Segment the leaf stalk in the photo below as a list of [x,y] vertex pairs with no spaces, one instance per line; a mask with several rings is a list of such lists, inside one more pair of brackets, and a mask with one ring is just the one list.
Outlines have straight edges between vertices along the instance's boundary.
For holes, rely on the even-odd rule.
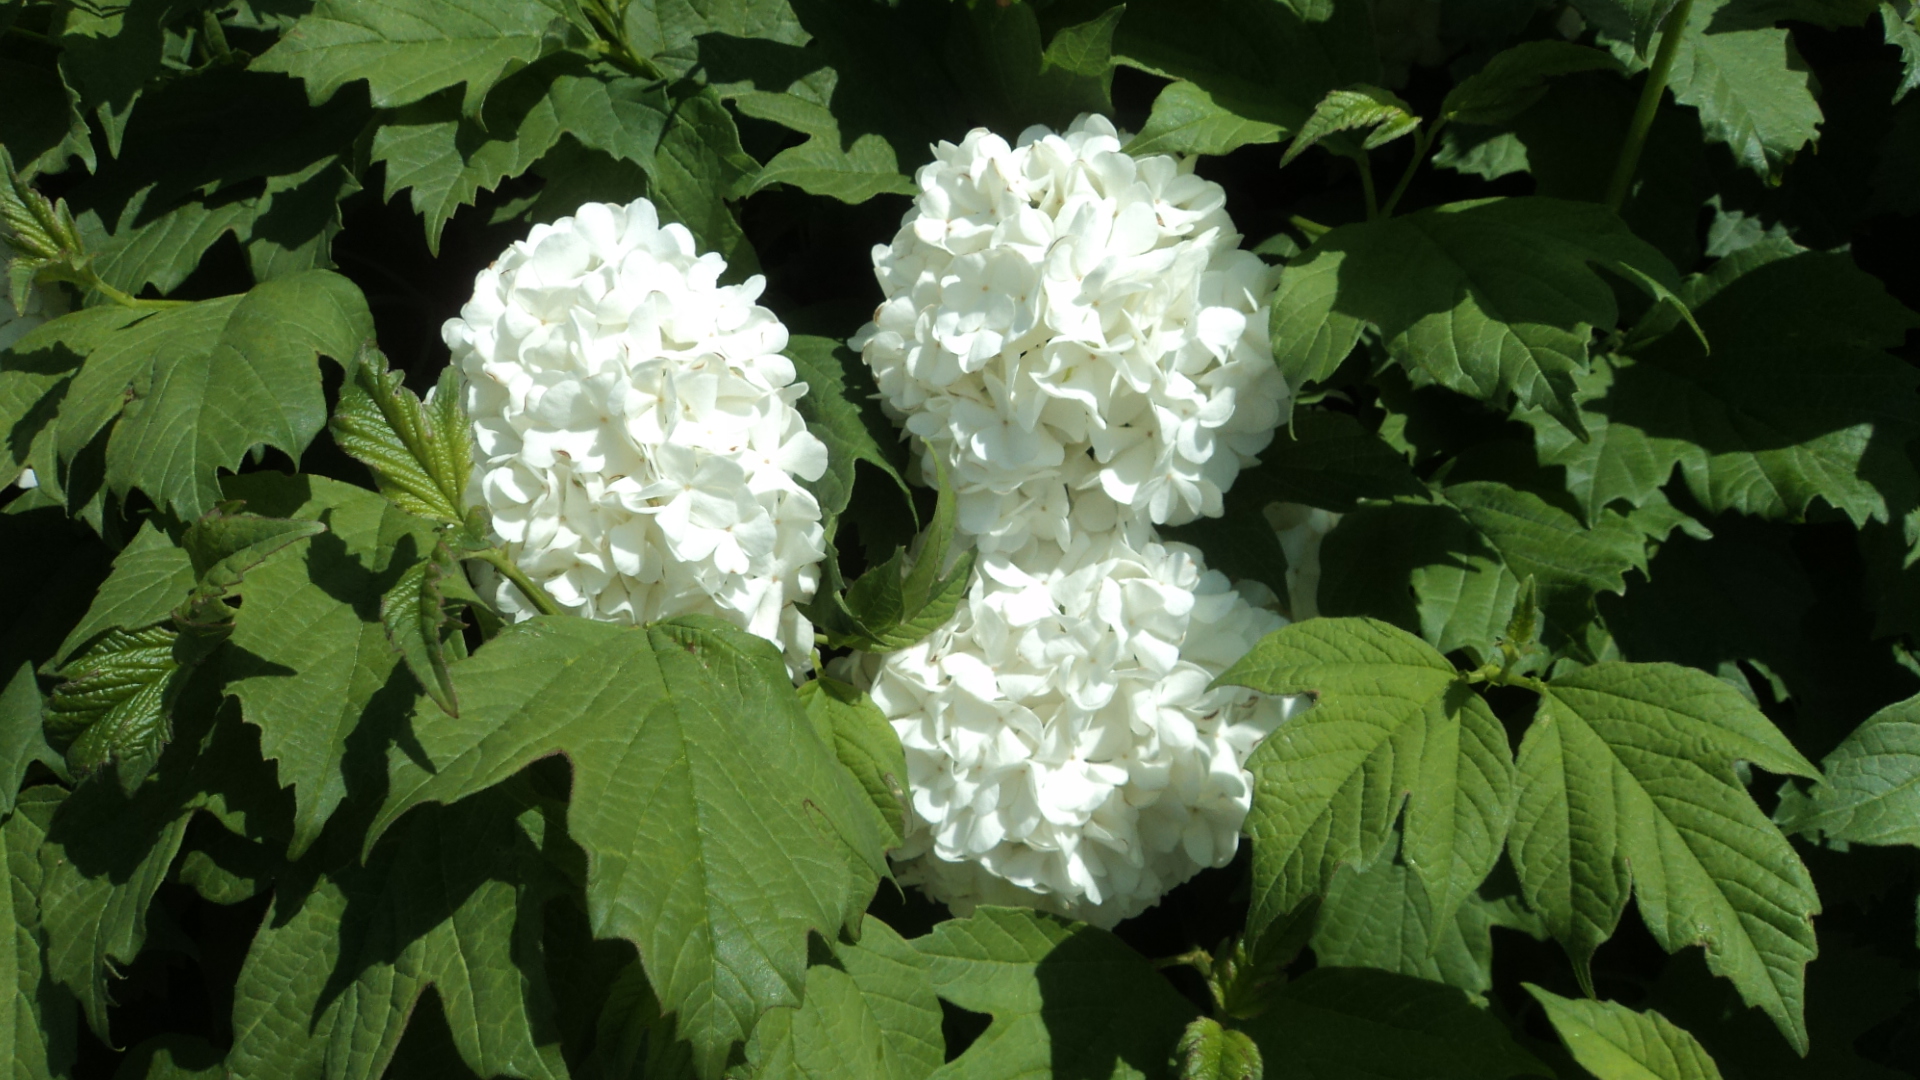
[[565,615],[564,609],[537,583],[530,578],[498,547],[470,553],[466,557],[480,560],[493,567],[518,588],[534,606],[539,613],[546,615]]
[[1662,25],[1662,36],[1606,194],[1605,206],[1617,213],[1622,209],[1632,183],[1642,151],[1666,88],[1691,10],[1693,0],[1679,0]]

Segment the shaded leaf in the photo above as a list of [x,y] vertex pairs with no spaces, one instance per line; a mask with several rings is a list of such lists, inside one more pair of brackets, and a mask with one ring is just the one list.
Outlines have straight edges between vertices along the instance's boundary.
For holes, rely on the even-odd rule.
[[0,826],[0,927],[6,927],[6,943],[0,950],[0,988],[4,988],[7,1004],[0,1006],[0,1061],[8,1062],[20,1080],[44,1080],[67,1075],[75,1055],[75,1009],[71,997],[47,976],[46,943],[42,927],[41,898],[47,876],[38,856],[50,822],[66,793],[55,786],[39,786],[23,792]]
[[889,721],[863,690],[823,675],[799,688],[802,700],[821,737],[832,745],[840,762],[857,780],[890,833],[889,850],[904,840],[907,773],[903,747]]
[[1847,843],[1920,845],[1920,697],[1887,706],[1865,721],[1823,760],[1818,782],[1808,790],[1806,799],[1792,804],[1792,813],[1781,816],[1781,827]]
[[1368,969],[1318,968],[1283,986],[1268,1011],[1244,1025],[1268,1061],[1287,1063],[1287,1076],[1310,1080],[1495,1080],[1517,1075],[1547,1075],[1550,1071],[1517,1044],[1491,1014],[1474,1006],[1460,990],[1427,981]]
[[820,502],[823,516],[834,518],[845,512],[852,500],[857,462],[866,461],[891,479],[911,506],[911,495],[904,477],[910,463],[898,433],[879,407],[871,372],[852,349],[832,339],[797,334],[790,339],[786,354],[794,363],[798,378],[807,385],[809,391],[795,402],[811,433],[828,446],[828,470],[809,486]]
[[1279,140],[1282,129],[1279,125],[1241,117],[1215,101],[1207,91],[1194,83],[1182,80],[1172,83],[1161,90],[1154,100],[1150,116],[1140,131],[1125,147],[1126,152],[1135,155],[1160,153],[1221,155],[1245,145],[1272,143]]
[[1165,1077],[1177,1041],[1196,1010],[1137,953],[1106,931],[1031,910],[982,906],[970,918],[945,921],[911,944],[928,959],[935,992],[963,1009],[992,1014],[993,1022],[965,1052],[933,1074],[941,1080],[984,1080],[1027,1075],[1104,1078],[1128,1076]]
[[1527,41],[1494,55],[1481,69],[1452,87],[1439,110],[1447,120],[1470,124],[1495,125],[1508,121],[1544,96],[1548,79],[1554,76],[1592,70],[1619,70],[1618,61],[1602,50],[1560,41]]
[[858,944],[835,943],[831,962],[809,967],[803,1002],[798,1008],[774,1008],[759,1022],[746,1049],[746,1058],[760,1080],[830,1076],[859,1080],[925,1080],[945,1060],[945,1041],[941,1031],[941,1011],[930,974],[931,962],[880,920],[866,916]]

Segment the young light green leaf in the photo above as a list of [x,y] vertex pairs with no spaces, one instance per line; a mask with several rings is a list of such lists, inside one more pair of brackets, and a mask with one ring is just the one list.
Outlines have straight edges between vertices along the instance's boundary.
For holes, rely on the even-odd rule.
[[0,1007],[0,1060],[10,1063],[21,1080],[51,1080],[68,1075],[76,1050],[73,1000],[46,978],[46,940],[42,929],[41,902],[46,873],[38,858],[49,824],[67,793],[54,785],[28,788],[0,824],[0,927],[7,927],[6,943],[0,947],[0,985],[10,1003]]
[[1560,676],[1549,683],[1519,753],[1520,801],[1508,847],[1530,906],[1544,914],[1550,930],[1568,951],[1583,979],[1591,952],[1613,932],[1631,886],[1644,921],[1658,942],[1670,952],[1695,944],[1705,946],[1708,966],[1734,983],[1744,1000],[1765,1010],[1798,1049],[1806,1048],[1803,1014],[1804,967],[1816,952],[1811,917],[1821,909],[1811,878],[1790,845],[1742,787],[1733,764],[1742,760],[1779,774],[1812,777],[1818,773],[1759,711],[1732,687],[1702,671],[1668,664],[1604,663]]
[[187,528],[181,542],[198,580],[196,592],[211,591],[220,596],[240,583],[247,572],[279,550],[327,531],[323,522],[269,517],[242,511],[243,501],[223,502]]
[[[1778,175],[1797,152],[1817,139],[1824,116],[1814,96],[1811,71],[1798,53],[1787,30],[1765,25],[1756,27],[1722,12],[1737,0],[1695,0],[1671,71],[1669,84],[1678,102],[1698,108],[1703,132],[1710,141],[1726,144],[1736,160],[1764,178]],[[1721,19],[1733,24],[1720,29],[1714,24]]]
[[1244,1025],[1268,1061],[1287,1063],[1288,1074],[1323,1080],[1503,1080],[1508,1077],[1549,1075],[1552,1071],[1518,1045],[1494,1015],[1473,1005],[1460,990],[1427,981],[1370,969],[1320,967],[1282,987],[1269,1010]]
[[311,103],[322,104],[346,83],[366,79],[375,107],[388,108],[406,105],[447,87],[464,84],[463,110],[475,115],[490,89],[508,72],[541,56],[558,44],[560,9],[543,0],[322,0],[252,66],[253,70],[288,73],[305,81]]
[[1696,315],[1714,349],[1709,355],[1690,334],[1672,333],[1634,356],[1580,377],[1576,400],[1591,441],[1579,443],[1537,411],[1520,413],[1534,428],[1541,462],[1566,468],[1573,494],[1592,509],[1621,498],[1638,506],[1661,486],[1678,463],[1692,495],[1710,510],[1792,519],[1804,515],[1816,499],[1825,499],[1859,525],[1888,514],[1888,493],[1904,499],[1920,487],[1900,447],[1914,434],[1914,418],[1905,405],[1920,377],[1882,350],[1897,346],[1920,317],[1889,296],[1880,283],[1857,269],[1845,252],[1807,252],[1765,263],[1736,278],[1698,305]]
[[1455,85],[1446,95],[1439,114],[1450,122],[1486,125],[1504,124],[1546,95],[1547,80],[1555,76],[1593,70],[1619,70],[1619,63],[1605,51],[1562,41],[1527,41],[1496,54],[1477,72]]
[[1183,1033],[1175,1049],[1179,1080],[1263,1080],[1264,1064],[1257,1046],[1244,1032],[1224,1028],[1212,1018],[1202,1017],[1191,1022]]
[[797,1008],[774,1008],[761,1019],[745,1049],[756,1080],[807,1080],[828,1075],[853,1080],[926,1080],[945,1060],[942,1014],[930,975],[931,962],[883,922],[870,916],[864,918],[859,944],[834,943],[833,962],[808,968],[803,1003]]
[[1403,856],[1429,897],[1436,922],[1449,919],[1494,865],[1512,817],[1514,765],[1501,724],[1440,652],[1404,631],[1374,619],[1320,618],[1295,623],[1270,634],[1217,680],[1269,694],[1310,694],[1314,703],[1258,748],[1246,765],[1255,778],[1254,804],[1244,829],[1253,842],[1253,892],[1248,935],[1257,936],[1268,923],[1326,889],[1342,865],[1366,866],[1380,856],[1405,805]]
[[539,855],[513,822],[518,807],[498,792],[452,807],[434,807],[413,818],[396,842],[380,846],[364,866],[347,865],[320,878],[305,895],[282,904],[287,915],[268,918],[252,942],[235,991],[233,1046],[227,1057],[228,1076],[337,1076],[373,1080],[386,1071],[420,997],[430,985],[436,991],[461,1061],[480,1075],[552,1080],[567,1076],[556,1045],[540,1041],[549,1003],[542,969],[528,952],[537,947],[539,924],[520,901]]
[[462,714],[451,718],[430,705],[416,708],[417,750],[392,757],[390,794],[372,829],[375,838],[410,808],[429,802],[451,803],[509,777],[535,760],[563,753],[575,767],[568,829],[587,854],[586,902],[595,935],[633,940],[664,1005],[677,1013],[679,1033],[691,1042],[703,1076],[717,1076],[732,1044],[745,1038],[765,1010],[800,1000],[809,931],[831,938],[862,904],[845,867],[849,847],[877,875],[883,873],[883,830],[862,792],[809,721],[773,645],[717,620],[692,616],[634,629],[577,619],[538,617],[512,626],[451,671]]
[[856,778],[890,833],[889,850],[902,842],[905,834],[906,764],[899,738],[885,716],[863,690],[822,675],[800,687],[800,696],[822,739],[834,747],[841,764]]
[[1283,168],[1312,145],[1338,133],[1364,130],[1368,133],[1361,144],[1363,149],[1371,150],[1416,131],[1422,121],[1403,100],[1389,91],[1374,86],[1359,85],[1327,93],[1298,131],[1280,160]]
[[907,499],[911,513],[911,493],[904,478],[909,458],[896,430],[879,407],[870,369],[846,345],[828,338],[798,335],[791,338],[785,354],[793,361],[799,379],[807,385],[809,391],[795,402],[811,433],[828,446],[828,468],[821,478],[809,486],[820,502],[823,516],[836,519],[851,503],[858,463],[864,461],[883,472]]
[[911,944],[930,961],[933,984],[939,996],[966,1010],[992,1014],[993,1022],[966,1051],[935,1074],[938,1080],[992,1080],[1015,1076],[1163,1076],[1182,1031],[1198,1011],[1131,948],[1105,931],[1035,911],[982,906],[970,917],[945,921]]
[[48,734],[67,743],[67,758],[71,768],[84,775],[114,761],[144,777],[145,769],[136,763],[150,763],[171,736],[170,712],[179,665],[173,653],[177,631],[163,624],[136,631],[110,630],[54,674],[61,680],[49,697],[46,720]]
[[1155,99],[1147,122],[1125,148],[1128,153],[1138,155],[1159,153],[1221,155],[1246,145],[1278,142],[1283,129],[1279,125],[1242,117],[1219,103],[1204,89],[1195,83],[1182,80],[1166,86]]
[[1904,844],[1920,846],[1920,698],[1913,698],[1883,708],[1860,725],[1822,763],[1821,777],[1793,813],[1781,821],[1782,827],[1849,843],[1878,844]]
[[449,587],[472,604],[478,602],[458,565],[454,562],[444,542],[437,544],[431,556],[408,567],[380,599],[380,618],[388,638],[425,693],[447,714],[458,715],[458,706],[448,670],[449,635],[458,633],[459,620],[449,607]]
[[430,552],[437,540],[431,525],[365,489],[318,477],[255,473],[229,481],[226,492],[259,511],[294,520],[327,521],[329,529],[320,541],[281,551],[249,574],[240,591],[243,601],[221,661],[229,693],[240,701],[244,720],[260,729],[262,754],[276,765],[279,783],[292,787],[296,806],[289,857],[298,858],[314,840],[355,779],[349,777],[349,744],[354,737],[375,738],[398,728],[411,705],[412,687],[379,615],[380,602],[406,570]]
[[1550,1021],[1577,1062],[1600,1080],[1720,1080],[1721,1074],[1711,1058],[1694,1037],[1654,1011],[1636,1012],[1611,1001],[1566,999],[1528,983],[1525,988],[1543,1006]]
[[457,525],[463,522],[465,490],[472,467],[471,430],[461,403],[460,375],[449,366],[427,404],[405,388],[402,374],[390,370],[383,354],[369,344],[360,349],[329,427],[338,446],[371,468],[381,492],[404,511],[426,519]]
[[1410,371],[1454,390],[1494,403],[1515,394],[1523,404],[1539,406],[1578,432],[1581,423],[1573,404],[1575,374],[1587,368],[1591,332],[1614,327],[1618,314],[1614,292],[1596,268],[1610,270],[1637,285],[1643,281],[1629,267],[1672,289],[1680,283],[1670,264],[1603,206],[1536,197],[1448,204],[1381,221],[1335,228],[1283,271],[1271,315],[1276,358],[1292,386],[1326,378],[1344,359],[1366,325],[1376,326],[1389,353]]

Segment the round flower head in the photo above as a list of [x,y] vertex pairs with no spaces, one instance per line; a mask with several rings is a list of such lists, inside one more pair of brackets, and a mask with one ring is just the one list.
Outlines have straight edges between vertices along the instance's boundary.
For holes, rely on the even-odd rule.
[[982,551],[1018,548],[1033,534],[1064,545],[1076,529],[1104,529],[1118,516],[1175,524],[1221,513],[1222,491],[1271,439],[1289,390],[1271,360],[1265,303],[1275,275],[1257,256],[1240,249],[1220,188],[1167,155],[1129,156],[1106,119],[1083,115],[1064,134],[1030,127],[1014,146],[983,129],[935,148],[936,159],[916,174],[920,194],[891,245],[875,248],[873,257],[885,300],[853,342],[873,370],[886,409],[944,460],[957,493],[961,526],[979,537]]
[[[0,282],[0,350],[8,349],[35,328],[67,312],[68,306],[65,295],[55,287],[34,286],[28,290],[25,309],[15,309],[4,282]],[[0,487],[17,482],[21,488],[37,487],[37,478],[32,469],[24,469],[17,479],[0,476]],[[16,252],[4,238],[0,238],[0,269],[6,269]]]
[[1038,540],[1019,552],[982,553],[971,590],[952,619],[920,644],[887,655],[855,657],[843,667],[889,717],[904,746],[911,790],[901,881],[915,882],[963,915],[982,902],[1036,906],[1104,927],[1141,912],[1201,869],[1229,862],[1251,801],[1251,776],[1242,768],[1254,745],[1286,718],[1293,702],[1231,687],[1208,689],[1213,679],[1284,619],[1243,600],[1220,573],[1205,571],[1195,550],[1182,544],[1132,543],[1117,532],[1076,535],[1066,550]]
[[[625,207],[587,203],[573,217],[537,226],[477,277],[474,297],[442,332],[462,373],[478,458],[468,499],[490,510],[495,530],[516,563],[565,607],[592,618],[637,623],[690,612],[717,615],[780,645],[797,671],[813,648],[812,627],[793,605],[813,595],[825,546],[818,502],[799,483],[822,475],[827,453],[791,404],[807,390],[784,355],[788,332],[771,311],[756,304],[764,279],[722,287],[723,258],[697,254],[691,235],[679,224],[660,226],[654,205],[643,198]],[[496,598],[510,612],[528,614],[515,588],[501,581]]]

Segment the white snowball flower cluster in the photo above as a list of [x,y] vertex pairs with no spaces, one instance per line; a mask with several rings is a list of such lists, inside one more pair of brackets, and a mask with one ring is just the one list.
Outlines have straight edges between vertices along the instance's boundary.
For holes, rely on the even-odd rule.
[[[782,352],[789,335],[774,313],[756,304],[764,280],[722,287],[723,258],[697,254],[691,235],[679,224],[660,225],[654,205],[644,198],[624,207],[587,203],[572,217],[536,227],[477,278],[474,297],[442,332],[462,373],[477,448],[469,501],[485,506],[512,559],[560,604],[590,618],[637,623],[690,612],[719,616],[780,645],[797,672],[813,646],[812,627],[794,605],[814,594],[825,545],[819,504],[798,481],[817,479],[826,468],[826,447],[808,431],[792,403],[807,390]],[[496,596],[503,609],[528,615],[517,589],[501,581]]]
[[1075,528],[1102,530],[1122,516],[1175,524],[1220,514],[1222,492],[1270,441],[1289,390],[1272,361],[1266,304],[1276,272],[1239,246],[1221,189],[1169,155],[1130,157],[1107,119],[1087,115],[1059,135],[1035,126],[1012,145],[983,129],[935,148],[936,159],[918,173],[919,197],[891,245],[873,250],[884,301],[853,343],[873,370],[886,409],[943,459],[960,500],[960,520],[985,549],[1019,549],[1031,534],[1065,545]]
[[873,252],[885,302],[854,342],[874,371],[884,407],[927,447],[922,469],[931,482],[938,457],[958,495],[961,540],[977,550],[976,577],[953,619],[913,648],[851,659],[836,669],[868,689],[903,741],[909,772],[908,832],[900,875],[964,915],[980,902],[1037,906],[1106,927],[1142,911],[1200,870],[1230,861],[1252,797],[1247,755],[1295,704],[1234,688],[1208,689],[1212,680],[1285,619],[1248,603],[1189,546],[1159,543],[1152,527],[1222,512],[1222,492],[1271,440],[1289,392],[1271,360],[1265,304],[1274,276],[1257,257],[1240,249],[1220,191],[1168,156],[1128,157],[1107,120],[1083,116],[1062,135],[1034,127],[1013,146],[982,129],[940,147],[917,178],[921,194],[892,245]]
[[[27,293],[27,304],[25,310],[15,310],[4,281],[0,278],[0,351],[10,348],[34,328],[68,311],[67,298],[56,288],[35,286]],[[0,270],[6,270],[16,253],[4,238],[0,238]],[[23,470],[15,482],[22,488],[37,487],[37,478],[31,468]],[[0,487],[8,480],[0,476]]]
[[1203,868],[1226,864],[1251,801],[1251,779],[1242,766],[1255,744],[1285,719],[1290,702],[1231,687],[1208,689],[1214,677],[1285,620],[1248,604],[1185,544],[1133,543],[1115,532],[1077,536],[1066,550],[1041,542],[1018,557],[987,555],[956,617],[921,643],[884,657],[864,657],[854,674],[893,721],[907,755],[913,829],[897,858],[908,861],[900,876],[963,912],[980,903],[1035,905],[1106,927],[1137,914]]

